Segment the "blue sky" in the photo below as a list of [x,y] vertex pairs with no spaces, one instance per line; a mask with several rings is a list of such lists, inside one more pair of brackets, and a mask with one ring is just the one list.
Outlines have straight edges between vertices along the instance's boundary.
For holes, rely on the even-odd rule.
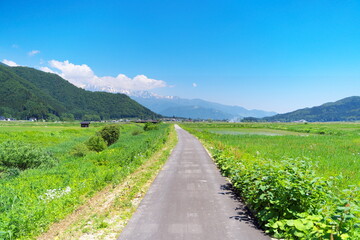
[[108,1],[74,0],[15,1],[0,1],[0,61],[11,61],[17,64],[55,72],[80,86],[91,85],[110,85],[116,88],[147,90],[163,95],[173,95],[185,98],[199,98],[221,103],[265,110],[285,112],[305,107],[309,107],[351,96],[360,95],[360,1],[341,0],[255,1],[226,0],[218,1],[158,0]]

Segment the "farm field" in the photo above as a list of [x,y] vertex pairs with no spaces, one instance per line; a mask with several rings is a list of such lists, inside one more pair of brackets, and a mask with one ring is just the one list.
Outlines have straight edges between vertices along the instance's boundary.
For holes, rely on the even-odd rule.
[[[258,218],[260,223],[274,236],[292,239],[298,235],[299,239],[317,239],[321,237],[339,239],[347,239],[348,233],[355,240],[354,236],[359,237],[359,228],[360,214],[359,210],[360,186],[360,123],[251,123],[195,123],[181,125],[201,139],[210,152],[223,173],[229,178]],[[308,229],[302,228],[295,231],[286,224],[291,220],[298,219],[305,226],[305,221],[309,221]],[[348,222],[336,219],[342,223],[336,223],[335,217],[344,206],[352,206],[346,209],[346,213],[349,217]],[[320,215],[322,220],[314,221],[307,218],[314,215]],[[320,222],[325,224],[320,228]],[[328,230],[332,224],[333,230]],[[340,225],[344,228],[340,230]],[[348,225],[347,229],[343,226]]]
[[[241,124],[237,125],[231,124],[218,124],[213,126],[205,125],[193,125],[191,128],[212,133],[211,139],[221,142],[222,144],[236,148],[239,152],[266,159],[279,160],[293,158],[301,158],[312,162],[314,168],[320,176],[329,177],[341,177],[335,183],[342,188],[347,188],[348,185],[360,185],[360,124],[322,124],[277,124],[271,125],[267,124]],[[321,132],[322,134],[316,133]]]
[[[116,124],[120,129],[120,137],[118,141],[100,151],[90,151],[85,144],[107,124],[103,123],[92,123],[89,128],[80,128],[79,123],[40,123],[18,122],[0,122],[0,239],[31,239],[43,232],[54,222],[58,221],[75,209],[89,198],[109,184],[117,185],[127,176],[133,172],[140,166],[157,150],[162,148],[166,142],[171,125],[162,124],[149,131],[143,131],[143,124]],[[33,156],[39,157],[43,163],[25,168],[27,162],[17,165],[10,160],[16,159],[20,156],[27,159]]]
[[303,133],[291,132],[290,131],[278,130],[259,128],[231,128],[233,129],[225,128],[214,128],[216,129],[210,128],[205,128],[201,130],[203,130],[208,131],[212,133],[231,135],[256,135],[275,136],[290,135],[303,136],[308,134]]

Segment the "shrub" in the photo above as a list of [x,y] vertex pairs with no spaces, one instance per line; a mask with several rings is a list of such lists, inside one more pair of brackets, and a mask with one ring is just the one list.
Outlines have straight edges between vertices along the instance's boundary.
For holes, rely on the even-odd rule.
[[86,145],[89,150],[99,152],[104,151],[102,150],[106,149],[107,145],[103,138],[99,136],[91,136],[88,141],[85,142]]
[[21,171],[17,168],[8,168],[10,169],[5,169],[4,172],[0,173],[0,178],[13,178],[19,176]]
[[72,149],[71,154],[72,155],[76,157],[81,157],[85,156],[89,153],[89,149],[88,148],[85,144],[81,143],[79,144],[78,144]]
[[132,134],[134,136],[138,135],[142,133],[142,131],[138,129],[137,129],[133,131]]
[[29,169],[27,168],[50,167],[56,165],[57,161],[51,154],[47,152],[42,149],[26,143],[15,141],[6,141],[0,145],[0,168],[7,169],[16,168],[22,170]]
[[150,122],[147,122],[144,127],[145,132],[146,131],[157,130],[158,128],[159,127],[155,124]]
[[339,196],[331,190],[332,183],[321,178],[317,177],[312,165],[308,161],[304,161],[300,159],[289,159],[277,162],[267,159],[254,158],[250,161],[243,159],[237,159],[233,156],[231,151],[212,149],[214,159],[222,171],[232,182],[247,204],[256,216],[260,224],[265,227],[267,232],[278,238],[293,239],[358,239],[360,222],[359,217],[359,188],[355,186],[352,190],[344,190],[344,194]]
[[120,131],[118,127],[114,125],[109,125],[107,126],[106,126],[100,130],[99,134],[106,142],[108,146],[112,145],[114,143],[119,139],[120,135]]

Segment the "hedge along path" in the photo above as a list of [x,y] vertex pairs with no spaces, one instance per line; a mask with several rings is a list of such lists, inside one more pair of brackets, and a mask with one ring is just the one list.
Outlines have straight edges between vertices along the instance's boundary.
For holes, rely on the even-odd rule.
[[59,239],[116,239],[119,235],[129,220],[160,170],[170,155],[177,142],[177,134],[172,126],[165,147],[156,152],[142,165],[133,173],[126,177],[122,183],[116,186],[110,185],[99,192],[67,217],[59,222],[52,225],[48,231],[37,238],[38,240]]

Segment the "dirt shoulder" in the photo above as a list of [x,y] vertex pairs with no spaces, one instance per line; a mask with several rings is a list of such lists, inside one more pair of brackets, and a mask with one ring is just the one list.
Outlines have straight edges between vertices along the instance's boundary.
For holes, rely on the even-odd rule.
[[59,239],[80,239],[84,240],[91,239],[116,239],[120,234],[123,229],[134,212],[163,165],[166,161],[177,142],[176,133],[172,127],[167,143],[164,148],[158,151],[133,173],[127,177],[121,184],[115,186],[111,185],[96,194],[84,204],[77,209],[71,214],[59,222],[52,225],[48,231],[37,238],[38,240]]

